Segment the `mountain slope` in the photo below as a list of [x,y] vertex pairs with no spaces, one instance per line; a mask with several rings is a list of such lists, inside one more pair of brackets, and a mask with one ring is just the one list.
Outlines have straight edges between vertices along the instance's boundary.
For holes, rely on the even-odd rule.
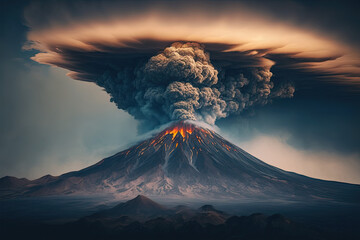
[[44,183],[35,183],[13,192],[12,196],[21,195],[33,196],[46,195],[92,193],[111,193],[120,198],[127,199],[143,194],[154,198],[183,199],[214,199],[218,200],[251,199],[288,199],[292,200],[307,199],[322,199],[342,201],[356,201],[360,199],[360,186],[349,184],[318,180],[282,170],[264,163],[226,140],[213,131],[185,122],[178,122],[157,135],[142,142],[128,149],[103,160],[94,165],[79,171],[67,173]]

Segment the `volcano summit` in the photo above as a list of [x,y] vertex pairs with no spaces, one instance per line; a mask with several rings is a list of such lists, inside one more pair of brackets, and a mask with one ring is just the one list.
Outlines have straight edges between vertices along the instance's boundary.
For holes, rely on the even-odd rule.
[[140,194],[156,198],[205,200],[203,199],[224,200],[278,199],[289,200],[322,199],[340,201],[357,201],[360,196],[360,186],[314,179],[294,173],[285,171],[267,164],[256,158],[223,138],[212,130],[198,126],[186,121],[181,121],[174,124],[152,137],[126,150],[104,159],[94,165],[79,171],[70,172],[57,177],[48,176],[32,181],[7,177],[0,179],[2,197],[36,196],[72,194],[110,193],[119,198],[128,199]]

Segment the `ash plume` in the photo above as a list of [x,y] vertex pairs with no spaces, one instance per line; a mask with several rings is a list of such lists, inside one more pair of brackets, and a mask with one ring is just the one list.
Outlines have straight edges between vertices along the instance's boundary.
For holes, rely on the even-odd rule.
[[133,67],[126,66],[117,70],[108,70],[96,79],[96,83],[103,88],[111,95],[111,99],[119,109],[123,109],[144,123],[154,126],[176,120],[190,120],[203,121],[209,124],[214,124],[217,119],[240,113],[246,109],[255,105],[263,105],[268,103],[274,98],[293,97],[294,87],[289,83],[276,86],[272,80],[273,75],[269,65],[229,69],[222,66],[217,68],[211,62],[210,56],[200,43],[184,43],[176,42],[159,53],[151,57],[146,61],[140,61]]
[[281,24],[257,9],[248,9],[244,6],[231,4],[226,8],[223,2],[218,6],[211,4],[186,4],[178,3],[175,9],[172,4],[106,3],[100,5],[94,2],[76,5],[64,3],[59,5],[39,3],[33,4],[25,11],[25,18],[29,31],[23,48],[37,52],[30,58],[39,63],[59,67],[70,71],[67,75],[76,80],[94,82],[105,89],[119,108],[128,112],[143,124],[148,130],[172,120],[189,119],[213,123],[218,119],[240,114],[254,106],[267,104],[275,98],[293,97],[295,86],[300,93],[315,96],[322,94],[340,94],[359,93],[359,56],[353,49],[342,42],[288,22]]

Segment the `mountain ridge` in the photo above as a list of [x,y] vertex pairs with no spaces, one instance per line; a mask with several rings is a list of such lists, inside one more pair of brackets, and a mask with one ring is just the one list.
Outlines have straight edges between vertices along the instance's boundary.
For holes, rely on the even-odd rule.
[[[135,211],[126,214],[122,213],[118,213],[111,215],[105,215],[98,213],[92,215],[67,224],[63,230],[71,229],[71,232],[76,231],[80,232],[82,236],[87,233],[91,236],[92,235],[82,229],[96,228],[97,232],[101,232],[101,237],[105,239],[117,236],[127,239],[142,239],[146,238],[153,239],[217,239],[221,238],[226,239],[232,239],[236,236],[242,239],[264,239],[265,235],[267,239],[326,239],[326,235],[317,229],[313,229],[293,221],[280,214],[273,214],[269,216],[260,213],[243,216],[231,215],[218,210],[211,205],[204,205],[197,209],[181,206],[171,207],[173,208],[165,207],[144,196],[139,195],[135,198],[117,205],[132,205],[133,202],[137,202],[142,203],[137,207],[141,208],[145,206],[147,202],[155,203],[163,209],[167,209],[166,213],[160,211],[151,215],[144,215]],[[109,212],[113,211],[116,207],[106,210]],[[186,209],[187,214],[181,214]]]

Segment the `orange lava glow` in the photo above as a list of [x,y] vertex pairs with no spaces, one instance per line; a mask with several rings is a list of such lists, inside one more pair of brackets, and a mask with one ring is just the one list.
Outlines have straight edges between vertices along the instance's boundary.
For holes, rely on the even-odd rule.
[[180,134],[184,140],[190,135],[193,133],[193,129],[194,130],[192,125],[180,123],[179,125],[174,126],[171,128],[166,130],[164,135],[172,134],[172,140],[174,140],[178,133],[179,134]]

